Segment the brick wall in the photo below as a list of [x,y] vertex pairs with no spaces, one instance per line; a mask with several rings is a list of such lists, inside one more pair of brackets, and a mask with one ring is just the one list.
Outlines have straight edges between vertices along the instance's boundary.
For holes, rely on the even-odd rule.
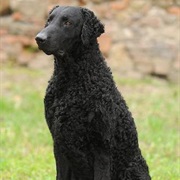
[[38,66],[36,59],[42,58],[42,54],[38,51],[37,46],[34,40],[35,35],[42,27],[50,9],[56,4],[82,6],[92,9],[105,25],[105,29],[106,33],[99,38],[100,47],[112,69],[122,75],[134,77],[143,77],[147,75],[152,75],[167,79],[174,82],[178,82],[178,78],[180,70],[180,36],[179,32],[180,24],[180,0],[90,0],[9,0],[0,0],[1,5],[0,8],[0,21],[1,25],[0,32],[1,38],[0,40],[1,44],[0,48],[1,60],[1,64],[10,61],[29,67],[43,66],[43,63]]

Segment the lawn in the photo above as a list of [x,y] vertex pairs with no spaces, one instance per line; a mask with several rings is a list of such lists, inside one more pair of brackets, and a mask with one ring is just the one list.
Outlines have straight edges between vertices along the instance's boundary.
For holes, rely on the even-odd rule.
[[[2,69],[1,80],[0,116],[0,136],[0,176],[2,180],[55,180],[55,164],[53,155],[52,142],[51,137],[44,118],[43,101],[44,93],[51,71],[37,70],[9,66]],[[142,80],[122,79],[115,73],[114,77],[118,87],[122,93],[135,119],[136,125],[138,130],[140,147],[145,158],[149,166],[151,175],[153,180],[176,180],[180,179],[180,164],[179,159],[180,153],[179,140],[180,136],[179,131],[179,102],[178,85],[171,84],[163,80],[159,80],[150,78],[146,78]]]

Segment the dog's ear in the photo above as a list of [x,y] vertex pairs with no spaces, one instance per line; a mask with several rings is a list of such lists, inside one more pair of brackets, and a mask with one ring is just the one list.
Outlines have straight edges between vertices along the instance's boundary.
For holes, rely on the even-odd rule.
[[82,12],[84,20],[83,27],[82,25],[81,39],[84,45],[87,45],[92,41],[96,39],[103,33],[104,33],[104,26],[97,18],[92,11],[89,10],[85,8],[82,8]]

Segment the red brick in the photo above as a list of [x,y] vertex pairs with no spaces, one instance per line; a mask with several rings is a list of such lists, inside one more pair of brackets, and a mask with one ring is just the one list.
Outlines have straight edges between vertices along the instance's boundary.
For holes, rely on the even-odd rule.
[[95,6],[94,7],[95,12],[97,12],[99,18],[111,18],[113,15],[112,11],[109,11],[109,4],[107,3],[101,3],[103,4],[99,4]]
[[174,7],[170,7],[167,9],[169,13],[179,16],[180,16],[180,7],[172,6]]
[[5,35],[9,32],[5,29],[0,29],[0,36]]
[[14,21],[19,21],[23,20],[23,16],[20,12],[16,12],[12,14],[12,17]]
[[17,42],[18,41],[18,37],[13,35],[9,35],[5,37],[5,40],[7,44],[12,44]]
[[178,55],[177,53],[177,58],[176,59],[173,63],[173,68],[178,71],[180,71],[180,52]]
[[0,3],[0,15],[6,14],[9,10],[10,6],[10,2],[6,0],[1,0]]
[[5,40],[7,44],[11,44],[18,43],[22,45],[23,46],[27,46],[33,44],[33,42],[31,38],[24,36],[17,36],[13,35],[9,35],[5,37]]
[[19,36],[18,38],[19,42],[23,45],[21,46],[26,46],[31,45],[32,42],[30,38],[25,36]]
[[98,39],[98,40],[100,47],[101,50],[104,55],[107,56],[109,53],[112,43],[112,38],[107,34],[102,34]]
[[122,10],[126,8],[128,6],[129,0],[121,0],[123,1],[118,1],[112,2],[110,3],[110,7],[114,10]]
[[78,2],[79,6],[83,6],[87,4],[87,1],[85,0],[78,0]]

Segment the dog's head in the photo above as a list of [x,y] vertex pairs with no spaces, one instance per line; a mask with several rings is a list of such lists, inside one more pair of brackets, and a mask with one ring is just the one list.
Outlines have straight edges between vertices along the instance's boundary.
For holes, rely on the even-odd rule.
[[95,40],[104,32],[104,27],[94,14],[93,12],[85,8],[77,7],[65,6],[59,7],[61,6],[56,6],[50,11],[48,19],[45,25],[44,29],[37,34],[36,38],[35,38],[39,47],[39,49],[43,50],[46,54],[51,55],[49,54],[60,55],[70,52],[75,49],[79,47],[76,47],[80,45],[86,46]]

